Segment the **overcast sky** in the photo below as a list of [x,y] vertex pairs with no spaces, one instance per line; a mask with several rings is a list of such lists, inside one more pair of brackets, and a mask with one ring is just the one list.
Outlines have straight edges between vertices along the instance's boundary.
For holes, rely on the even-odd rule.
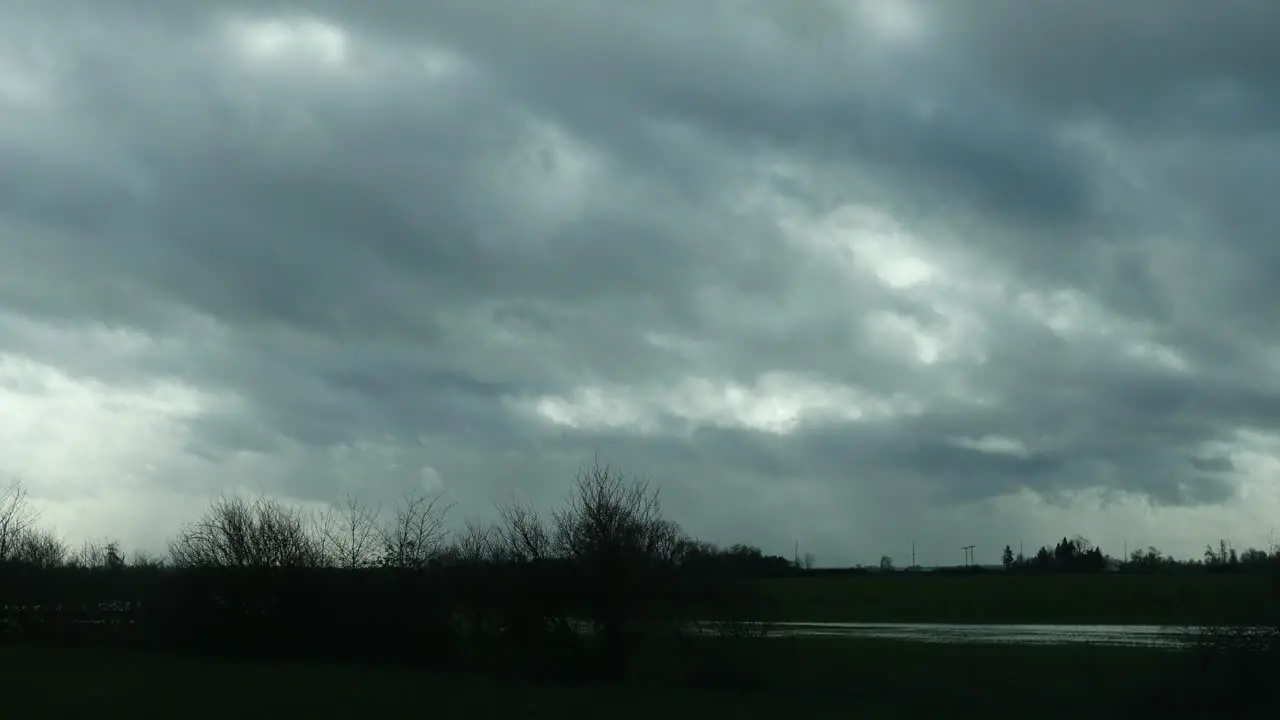
[[267,3],[178,0],[0,0],[0,474],[23,479],[50,524],[72,541],[105,535],[154,550],[219,493],[266,493],[313,506],[356,492],[377,503],[416,488],[445,491],[457,521],[491,517],[494,503],[516,499],[551,508],[593,454],[660,485],[667,513],[695,535],[790,555],[796,541],[825,565],[894,559],[960,563],[962,545],[976,544],[979,562],[1080,532],[1114,553],[1151,544],[1188,556],[1220,537],[1262,547],[1280,516],[1280,148],[1280,4],[1272,0],[936,0],[312,1],[307,11],[266,12]]

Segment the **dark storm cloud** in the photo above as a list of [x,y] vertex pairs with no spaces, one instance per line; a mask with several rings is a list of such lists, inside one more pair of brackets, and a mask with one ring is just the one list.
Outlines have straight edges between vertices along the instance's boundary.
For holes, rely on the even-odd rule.
[[[261,14],[255,4],[100,2],[67,20],[36,3],[12,2],[0,62],[47,75],[52,101],[6,114],[0,133],[0,305],[8,311],[1,348],[117,385],[174,376],[233,402],[189,420],[188,452],[221,463],[241,452],[283,456],[291,443],[315,450],[381,442],[401,486],[427,463],[472,503],[518,488],[543,501],[558,498],[567,471],[595,453],[665,481],[670,509],[690,525],[726,533],[777,508],[794,515],[753,533],[779,543],[810,525],[838,545],[844,521],[823,507],[857,507],[866,526],[892,532],[895,517],[1030,489],[1051,498],[1089,487],[1134,492],[1162,505],[1212,504],[1230,497],[1244,471],[1204,447],[1280,426],[1280,384],[1271,366],[1280,333],[1269,314],[1280,264],[1274,242],[1280,147],[1269,134],[1280,99],[1265,70],[1280,66],[1275,3],[1118,3],[906,2],[894,7],[919,14],[917,28],[878,24],[888,3],[655,2],[641,7],[566,2],[312,3],[309,16],[347,31],[349,72],[304,57],[261,62],[235,57],[227,29]],[[935,283],[896,291],[801,239],[846,204],[882,208],[944,268]],[[921,409],[861,421],[804,420],[788,434],[726,421],[724,403],[752,391],[767,409],[804,384],[914,397]],[[536,401],[590,392],[599,395],[597,411],[649,421],[572,429],[537,418]],[[932,366],[865,324],[882,312],[965,347]],[[1023,298],[1083,297],[1056,331],[1027,312]],[[300,466],[290,477],[295,495],[324,501],[343,484]],[[453,64],[433,77],[420,62],[424,50]],[[1158,362],[1133,350],[1144,342],[1180,359]],[[797,388],[765,388],[760,377],[785,372]],[[681,384],[692,377],[709,382],[704,398]]]
[[1230,459],[1225,457],[1212,457],[1208,458],[1189,458],[1189,462],[1198,470],[1202,472],[1227,472],[1235,469],[1234,465]]
[[[987,0],[963,5],[936,0],[927,4],[936,14],[947,39],[942,52],[1050,112],[1096,114],[1143,131],[1174,129],[1195,135],[1263,129],[1273,122],[1278,105],[1271,78],[1280,61],[1280,49],[1275,42],[1276,27],[1280,25],[1280,8],[1267,0],[1231,0],[1209,8],[1194,0],[1157,0],[1083,5],[1065,0],[1052,0],[1032,5],[1011,0]],[[1196,111],[1216,110],[1209,119]],[[1222,124],[1223,114],[1233,121]]]

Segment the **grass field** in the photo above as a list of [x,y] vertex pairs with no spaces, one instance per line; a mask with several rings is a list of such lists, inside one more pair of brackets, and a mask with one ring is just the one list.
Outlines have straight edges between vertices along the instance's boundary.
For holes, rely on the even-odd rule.
[[601,713],[613,718],[784,717],[908,717],[963,716],[1002,717],[1069,717],[1087,710],[1095,717],[1121,716],[1143,692],[1155,691],[1184,668],[1185,657],[1164,651],[1111,648],[993,646],[968,647],[853,640],[755,640],[725,650],[753,673],[732,690],[693,690],[666,686],[599,688],[533,686],[466,676],[439,676],[408,669],[221,661],[108,650],[0,648],[0,716],[30,718],[69,717],[119,718],[145,715],[184,718],[223,718],[228,716],[338,718],[394,715],[398,717],[573,717]]
[[1280,595],[1277,579],[1265,574],[1156,574],[1040,575],[893,573],[848,576],[802,577],[762,581],[767,619],[798,622],[931,622],[974,623],[1121,624],[1255,623],[1273,619]]

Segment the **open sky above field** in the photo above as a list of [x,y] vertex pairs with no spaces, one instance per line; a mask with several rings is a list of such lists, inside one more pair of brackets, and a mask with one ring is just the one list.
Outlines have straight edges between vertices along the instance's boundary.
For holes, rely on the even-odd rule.
[[518,498],[546,508],[560,500],[575,469],[596,454],[661,485],[669,515],[700,536],[790,554],[795,541],[826,565],[909,557],[913,539],[923,563],[959,562],[968,543],[989,563],[1005,543],[1034,545],[1081,532],[1115,553],[1149,543],[1186,555],[1219,537],[1262,546],[1280,513],[1280,201],[1280,4],[1271,0],[657,1],[471,0],[292,3],[288,12],[236,0],[0,0],[0,473],[22,478],[50,523],[71,538],[107,535],[155,549],[216,492],[262,492],[317,505],[354,491],[378,502],[415,488],[444,489],[458,519],[490,517],[495,502]]

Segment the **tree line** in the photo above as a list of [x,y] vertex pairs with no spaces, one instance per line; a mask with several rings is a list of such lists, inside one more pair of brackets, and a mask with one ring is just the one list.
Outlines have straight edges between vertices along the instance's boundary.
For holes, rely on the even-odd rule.
[[450,508],[439,495],[409,494],[385,512],[352,496],[323,512],[309,513],[268,498],[221,497],[172,539],[166,556],[123,552],[118,542],[107,540],[71,548],[44,527],[19,482],[0,494],[0,638],[27,643],[113,644],[255,656],[418,662],[440,667],[616,678],[657,670],[695,672],[690,663],[710,662],[705,630],[739,638],[763,632],[751,619],[763,615],[751,578],[797,571],[793,563],[743,544],[723,548],[690,536],[662,514],[657,489],[597,461],[576,475],[566,504],[548,515],[517,503],[503,505],[493,524],[467,523],[457,532],[446,531]]
[[1064,538],[1054,546],[1041,546],[1031,557],[1015,551],[1007,544],[1002,552],[1002,564],[1005,570],[1027,572],[1102,572],[1107,571],[1137,573],[1166,572],[1269,572],[1280,568],[1280,549],[1273,547],[1268,550],[1249,548],[1239,553],[1228,540],[1222,539],[1217,543],[1206,545],[1202,558],[1180,559],[1165,554],[1154,546],[1130,552],[1127,558],[1121,559],[1110,557],[1085,537],[1078,535],[1072,538]]

